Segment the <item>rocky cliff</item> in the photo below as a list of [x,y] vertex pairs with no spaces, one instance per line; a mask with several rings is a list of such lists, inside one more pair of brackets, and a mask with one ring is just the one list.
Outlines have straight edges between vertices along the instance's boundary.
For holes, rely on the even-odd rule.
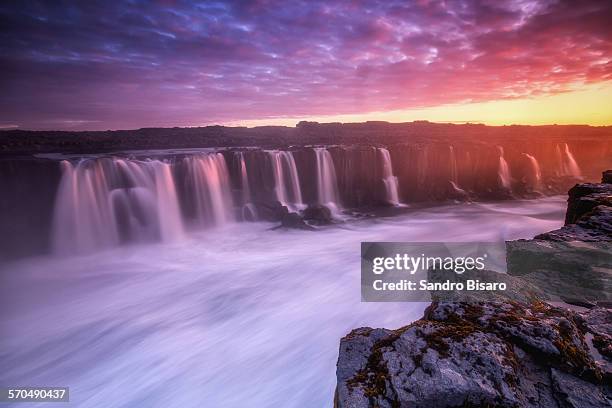
[[602,183],[579,183],[569,190],[568,206],[566,214],[565,226],[557,230],[538,235],[534,238],[555,241],[582,241],[589,242],[612,241],[612,171],[608,170],[602,174]]
[[[609,407],[612,396],[612,312],[607,302],[582,302],[583,307],[558,307],[534,298],[524,302],[500,299],[484,303],[433,302],[422,319],[397,330],[363,328],[355,329],[341,340],[337,371],[336,407],[573,407]],[[605,172],[601,184],[580,184],[571,189],[568,204],[568,224],[559,230],[540,235],[532,242],[581,241],[599,241],[603,245],[611,239],[610,220],[611,172]],[[602,278],[604,284],[609,283],[610,259],[606,258],[608,274]],[[531,241],[523,241],[522,251],[532,251]],[[517,256],[523,257],[526,252],[515,252]]]

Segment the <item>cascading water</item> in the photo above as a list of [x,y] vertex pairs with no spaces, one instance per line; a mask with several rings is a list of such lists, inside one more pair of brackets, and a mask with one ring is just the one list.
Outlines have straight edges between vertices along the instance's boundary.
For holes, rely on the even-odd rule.
[[282,204],[288,207],[290,211],[295,211],[304,207],[299,181],[297,169],[293,155],[290,151],[267,151],[271,161],[275,186],[275,191],[276,199]]
[[122,242],[155,240],[170,241],[180,239],[184,232],[174,183],[169,164],[157,160],[147,161],[130,161],[114,158],[82,160],[75,165],[67,161],[62,161],[62,176],[56,199],[53,222],[52,245],[55,252],[60,254],[83,253],[103,248],[115,246]]
[[557,163],[557,168],[555,172],[557,176],[562,176],[566,175],[564,156],[558,143],[555,147],[555,151]]
[[582,172],[575,159],[567,143],[563,143],[563,147],[557,144],[555,148],[557,161],[558,165],[556,172],[557,176],[569,176],[577,179],[581,179]]
[[340,204],[339,193],[336,174],[332,156],[326,148],[315,148],[317,171],[317,189],[318,203],[327,207],[333,212],[337,212],[341,205]]
[[571,152],[567,143],[564,143],[564,152],[566,160],[565,167],[565,174],[572,176],[576,178],[580,178],[582,173],[572,153]]
[[238,152],[239,157],[241,182],[242,214],[242,218],[245,220],[257,220],[257,211],[255,207],[251,201],[251,195],[246,164],[244,154],[243,152]]
[[238,153],[240,160],[240,166],[241,184],[241,188],[242,204],[250,203],[250,189],[246,164],[243,152]]
[[456,156],[454,148],[451,144],[449,147],[450,163],[450,179],[451,183],[455,186],[458,186],[458,173]]
[[399,199],[399,186],[398,179],[395,175],[394,177],[391,159],[388,149],[384,148],[379,148],[378,151],[380,153],[382,162],[382,179],[385,189],[385,198],[387,202],[391,204],[396,206],[400,204]]
[[113,217],[108,198],[108,184],[100,163],[83,161],[79,162],[76,166],[67,161],[61,161],[62,175],[56,198],[53,225],[53,233],[52,244],[55,253],[64,254],[76,252],[86,252],[98,248],[109,247],[118,244],[118,232]]
[[[294,212],[304,208],[297,165],[291,152],[274,150],[262,153],[237,152],[231,179],[223,153],[196,153],[180,159],[175,158],[170,161],[129,159],[117,157],[108,157],[61,163],[62,175],[56,196],[51,243],[56,253],[80,253],[116,246],[124,242],[167,241],[180,239],[184,234],[183,222],[204,225],[220,225],[236,219],[247,221],[257,220],[256,208],[253,204],[254,195],[260,200],[278,200]],[[314,182],[312,191],[316,196],[308,199],[328,207],[337,215],[341,205],[338,181],[353,183],[353,190],[363,196],[364,205],[372,205],[381,199],[381,191],[384,186],[384,199],[394,205],[399,205],[398,180],[394,174],[389,149],[369,147],[366,160],[372,160],[372,155],[381,162],[382,169],[372,174],[360,174],[360,169],[351,167],[352,160],[343,160],[344,166],[336,169],[331,153],[325,147],[314,148],[313,163],[303,163],[305,169],[316,169],[315,180],[302,180],[302,183]],[[458,186],[458,171],[467,172],[461,165],[470,164],[468,149],[464,153],[465,161],[457,162],[455,147],[446,145],[441,149],[448,149],[450,166],[438,175],[428,171],[428,160],[442,150],[434,151],[422,145],[417,152],[412,148],[415,171],[410,172],[405,189],[425,193],[419,199],[428,198],[427,189],[431,184],[433,193],[439,190],[435,183],[450,183],[454,189],[448,196],[456,199],[458,195],[478,198],[479,191],[471,187],[469,194]],[[551,146],[556,154],[557,175],[580,178],[581,171],[568,145],[562,143]],[[484,186],[474,185],[479,189],[492,191],[496,184],[511,192],[512,179],[503,148],[499,146],[497,182],[493,176]],[[540,157],[541,163],[532,155],[523,153],[530,164],[528,178],[533,191],[543,192],[542,163],[546,163],[546,157]],[[259,188],[270,184],[271,178],[274,183],[274,194],[271,198],[264,187],[260,194]],[[472,167],[461,180],[467,186],[476,167]],[[351,206],[358,198],[345,197],[344,205]],[[239,192],[233,199],[232,191]]]
[[530,154],[524,153],[523,154],[530,162],[532,168],[533,178],[533,186],[532,186],[534,190],[539,191],[541,188],[542,180],[542,176],[540,166],[536,158]]
[[501,186],[507,190],[511,190],[511,176],[509,167],[507,162],[504,157],[504,150],[502,146],[498,146],[499,154],[499,159],[498,178],[500,182]]
[[183,237],[183,225],[174,182],[170,165],[166,163],[158,161],[152,161],[151,164],[154,170],[157,202],[157,214],[161,237],[163,241],[177,240]]
[[455,192],[459,194],[467,197],[468,193],[463,189],[459,186],[458,175],[458,168],[457,164],[456,155],[454,148],[451,144],[449,147],[450,165],[450,178],[449,182]]
[[221,225],[234,220],[233,203],[231,193],[229,173],[224,156],[220,153],[211,153],[209,154],[190,156],[185,158],[184,162],[187,167],[188,181],[188,185],[189,189],[192,193],[192,198],[196,221],[203,225]]

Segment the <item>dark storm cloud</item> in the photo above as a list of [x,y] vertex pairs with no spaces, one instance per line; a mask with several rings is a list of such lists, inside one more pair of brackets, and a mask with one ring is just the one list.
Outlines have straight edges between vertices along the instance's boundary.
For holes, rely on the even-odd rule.
[[608,1],[385,1],[320,1],[287,2],[273,1],[199,2],[168,1],[62,2],[11,2],[0,5],[0,84],[0,125],[52,128],[104,128],[188,125],[273,117],[352,113],[429,106],[450,102],[479,101],[561,92],[576,83],[597,82],[612,79],[612,3]]

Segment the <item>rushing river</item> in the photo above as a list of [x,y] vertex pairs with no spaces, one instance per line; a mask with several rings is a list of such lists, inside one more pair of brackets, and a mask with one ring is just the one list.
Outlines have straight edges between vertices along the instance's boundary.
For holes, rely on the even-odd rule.
[[564,222],[565,196],[538,200],[483,204],[466,204],[422,209],[392,218],[361,219],[318,231],[270,230],[271,223],[243,223],[192,234],[178,243],[128,246],[84,256],[32,258],[0,265],[0,386],[70,386],[71,407],[328,407],[332,405],[339,339],[355,327],[366,326],[395,328],[421,317],[425,304],[405,303],[360,303],[360,241],[491,241],[524,238],[559,227]]

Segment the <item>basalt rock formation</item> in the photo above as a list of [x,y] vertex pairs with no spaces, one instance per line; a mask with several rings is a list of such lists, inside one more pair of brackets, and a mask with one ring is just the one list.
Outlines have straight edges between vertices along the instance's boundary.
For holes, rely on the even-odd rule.
[[[581,302],[582,307],[568,308],[550,304],[534,297],[523,301],[498,299],[488,302],[435,302],[427,309],[423,318],[405,327],[395,330],[364,328],[355,329],[341,340],[337,371],[335,406],[340,408],[379,407],[609,407],[612,399],[612,312],[609,302]],[[588,247],[586,262],[592,249],[610,255],[608,242],[594,242],[593,237],[611,237],[606,225],[609,221],[610,173],[605,171],[602,184],[579,184],[571,190],[568,208],[569,223],[560,230],[538,236],[536,240],[509,243],[509,274],[526,264],[516,261],[534,248],[548,248],[548,244],[560,243]],[[608,285],[611,262],[609,257],[602,260],[606,264],[595,278]],[[526,278],[522,273],[513,273],[512,281]],[[541,282],[525,279],[526,286]],[[559,264],[572,260],[559,258]],[[548,263],[548,269],[554,269],[556,264]],[[561,284],[560,288],[566,290],[568,285]],[[552,280],[551,274],[542,279]],[[589,208],[592,200],[597,203]]]
[[589,242],[612,241],[612,171],[608,170],[603,173],[602,183],[584,183],[578,184],[569,190],[568,206],[566,217],[565,226],[557,230],[538,235],[534,238],[555,241],[582,241]]
[[604,353],[609,352],[612,310],[596,308],[580,313],[538,302],[528,305],[511,302],[492,302],[480,304],[450,303],[433,303],[423,318],[408,326],[395,330],[361,328],[353,331],[341,340],[337,372],[338,383],[336,401],[337,407],[526,407],[609,407],[610,390],[603,385],[611,379],[610,360]]
[[607,182],[610,172],[604,172],[602,183],[586,183],[578,184],[569,191],[568,207],[566,217],[566,225],[559,229],[538,235],[532,240],[520,240],[507,243],[508,274],[520,277],[526,281],[546,290],[553,300],[560,300],[568,303],[599,302],[610,302],[612,298],[612,205],[612,184]]

